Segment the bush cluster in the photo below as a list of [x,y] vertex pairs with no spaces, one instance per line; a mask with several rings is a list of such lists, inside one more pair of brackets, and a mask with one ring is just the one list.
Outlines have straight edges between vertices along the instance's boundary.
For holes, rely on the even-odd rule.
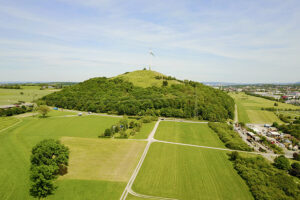
[[276,128],[284,133],[289,134],[293,136],[297,139],[300,140],[300,124],[296,123],[292,124],[294,123],[287,124],[289,125],[284,124],[280,125],[277,123],[273,123],[273,124]]
[[0,117],[11,116],[20,114],[28,112],[32,112],[33,111],[33,107],[29,106],[24,106],[24,105],[20,107],[5,108],[7,109],[0,108]]
[[246,144],[233,129],[232,127],[225,123],[215,123],[209,122],[208,124],[210,128],[216,132],[222,142],[224,142],[226,147],[231,149],[247,151],[253,151],[253,149]]
[[99,138],[104,137],[111,137],[124,138],[128,138],[129,136],[133,136],[140,131],[140,130],[143,125],[143,123],[149,123],[153,121],[157,120],[157,117],[149,116],[145,116],[141,118],[138,120],[128,120],[128,117],[124,116],[125,117],[118,122],[118,123],[113,125],[109,128],[105,129],[104,133],[102,133],[99,137]]
[[30,193],[32,196],[40,199],[52,194],[56,188],[53,182],[59,175],[63,175],[67,173],[67,169],[69,156],[69,148],[61,144],[58,140],[51,139],[47,139],[43,140],[33,147],[32,154],[30,159],[31,163],[30,172],[30,180],[31,182]]
[[300,199],[300,191],[299,187],[295,181],[286,173],[281,170],[279,170],[274,167],[267,161],[261,156],[255,157],[246,158],[239,155],[231,155],[230,157],[234,164],[234,167],[237,171],[240,176],[245,180],[251,191],[255,199],[260,200],[276,199],[287,200]]

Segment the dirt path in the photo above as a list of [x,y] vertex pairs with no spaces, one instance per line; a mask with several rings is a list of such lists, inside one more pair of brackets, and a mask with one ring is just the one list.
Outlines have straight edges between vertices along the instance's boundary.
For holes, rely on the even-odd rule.
[[142,165],[150,147],[151,143],[153,142],[155,133],[161,120],[159,119],[156,123],[152,131],[149,135],[147,140],[148,142],[144,151],[139,161],[137,166],[134,171],[125,189],[120,198],[120,200],[125,200],[129,192],[133,195],[136,196],[137,193],[134,193],[131,188],[136,177]]
[[234,123],[238,123],[238,109],[236,103],[235,105],[235,110]]

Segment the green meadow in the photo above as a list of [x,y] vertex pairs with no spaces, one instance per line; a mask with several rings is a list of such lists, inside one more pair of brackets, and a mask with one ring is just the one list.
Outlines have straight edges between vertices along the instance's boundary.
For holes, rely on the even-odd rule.
[[250,123],[260,124],[278,122],[278,123],[282,123],[282,121],[276,116],[274,112],[269,111],[261,110],[261,108],[269,108],[271,107],[281,109],[295,109],[299,108],[293,105],[277,102],[278,106],[274,106],[275,101],[268,100],[263,98],[247,95],[243,93],[230,93],[231,97],[233,97],[237,105],[238,109],[238,118],[239,122]]
[[155,139],[172,142],[191,144],[198,145],[214,147],[218,147],[225,148],[224,144],[220,141],[217,135],[214,131],[210,129],[206,123],[190,123],[178,122],[162,121],[159,126],[155,135]]
[[[1,132],[0,133],[0,199],[33,199],[29,195],[29,190],[30,184],[29,180],[30,152],[33,146],[42,139],[50,138],[59,139],[66,145],[70,147],[70,158],[69,171],[67,175],[58,178],[57,183],[59,187],[55,194],[47,199],[118,199],[123,191],[126,184],[145,146],[145,142],[139,142],[126,140],[100,139],[96,137],[105,130],[104,129],[116,123],[120,119],[111,117],[91,116],[71,116],[67,117],[57,116],[58,114],[54,113],[55,116],[46,118],[32,117],[18,118],[23,121]],[[5,126],[9,126],[17,122],[13,118],[1,119],[3,121],[7,121]],[[95,171],[98,166],[101,170]],[[119,180],[115,177],[121,177]],[[60,114],[67,114],[63,112]]]
[[246,184],[234,169],[225,152],[223,151],[182,146],[178,145],[157,143],[153,143],[137,177],[133,185],[133,190],[138,193],[147,195],[174,198],[183,200],[198,199],[210,199],[214,200],[219,199],[237,199],[241,200],[253,198]]
[[130,138],[133,139],[147,139],[149,134],[150,134],[153,129],[156,122],[155,120],[155,122],[145,123],[143,123],[141,130],[132,137]]
[[55,89],[48,89],[40,90],[40,86],[21,86],[21,89],[4,89],[0,88],[0,105],[8,105],[16,103],[19,101],[31,102],[34,100],[36,100],[46,95],[59,90]]

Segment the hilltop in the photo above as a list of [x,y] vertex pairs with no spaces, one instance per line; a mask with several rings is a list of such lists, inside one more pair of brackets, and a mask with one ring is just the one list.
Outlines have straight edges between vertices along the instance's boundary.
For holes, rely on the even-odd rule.
[[181,84],[183,83],[177,80],[173,77],[164,75],[164,74],[155,71],[149,70],[136,70],[138,71],[128,72],[127,72],[112,78],[122,78],[122,79],[132,83],[136,86],[143,87],[143,88],[155,86],[158,87],[162,86],[164,80],[167,80],[169,85]]
[[[190,118],[196,117],[201,120],[218,121],[223,121],[229,118],[233,119],[234,111],[234,101],[230,96],[223,92],[197,82],[189,81],[181,81],[171,77],[166,76],[157,72],[143,70],[124,74],[111,78],[101,77],[97,78],[93,78],[75,85],[69,86],[58,92],[53,93],[42,98],[47,105],[79,110],[124,115],[147,115],[171,117]],[[163,81],[169,82],[163,86]]]

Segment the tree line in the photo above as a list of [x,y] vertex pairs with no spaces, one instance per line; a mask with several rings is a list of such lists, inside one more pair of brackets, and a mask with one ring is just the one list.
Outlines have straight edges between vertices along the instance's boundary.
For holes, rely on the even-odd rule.
[[72,109],[102,113],[110,113],[122,115],[126,115],[145,116],[145,115],[170,117],[191,118],[196,117],[201,120],[218,121],[224,121],[229,118],[233,120],[234,114],[234,101],[230,96],[223,92],[204,85],[200,83],[191,81],[185,81],[184,84],[179,84],[162,87],[152,87],[144,88],[135,86],[131,83],[120,78],[110,79],[102,77],[90,79],[81,83],[65,88],[61,91],[50,94],[42,98],[42,101],[48,105],[69,109]]
[[285,102],[284,99],[281,98],[278,100],[276,98],[267,96],[264,96],[250,92],[245,92],[245,94],[253,96],[262,98],[273,101],[277,101],[284,103]]
[[16,115],[28,112],[32,112],[33,110],[33,106],[25,106],[23,105],[19,107],[6,108],[4,109],[5,108],[0,108],[0,117],[3,117]]
[[291,169],[289,162],[284,156],[277,157],[272,165],[261,156],[251,157],[245,157],[241,156],[238,152],[232,152],[230,155],[230,159],[233,163],[235,168],[240,176],[245,180],[251,192],[256,200],[278,199],[285,200],[295,200],[300,199],[300,189],[298,185],[293,178],[289,176],[286,172],[290,169],[290,173],[294,174],[299,173],[299,164],[292,164]]
[[216,132],[222,142],[225,143],[225,146],[230,149],[248,151],[253,151],[253,148],[249,147],[239,136],[233,129],[233,127],[225,123],[215,123],[209,122],[208,125],[214,132]]
[[7,84],[9,85],[0,85],[0,88],[5,89],[21,89],[20,85],[13,85]]

